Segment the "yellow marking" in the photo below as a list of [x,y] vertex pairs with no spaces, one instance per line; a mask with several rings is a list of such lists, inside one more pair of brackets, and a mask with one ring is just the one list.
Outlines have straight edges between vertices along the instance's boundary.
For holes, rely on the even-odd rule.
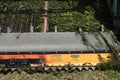
[[40,64],[30,64],[31,67],[36,67],[40,66]]

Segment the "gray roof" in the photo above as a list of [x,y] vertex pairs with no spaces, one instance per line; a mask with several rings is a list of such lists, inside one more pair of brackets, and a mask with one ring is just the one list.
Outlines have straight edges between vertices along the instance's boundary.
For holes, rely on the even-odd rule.
[[[48,52],[71,51],[94,51],[94,47],[96,50],[97,51],[104,51],[109,50],[109,48],[105,43],[103,39],[99,34],[98,36],[99,40],[91,33],[89,33],[85,32],[85,34],[90,45],[85,45],[82,39],[82,36],[79,34],[72,32],[61,32],[53,33],[55,32],[51,32],[47,33],[0,33],[0,52]],[[109,42],[110,43],[116,48],[119,49],[120,47],[118,47],[112,38],[110,34],[106,33],[102,33],[106,38]]]

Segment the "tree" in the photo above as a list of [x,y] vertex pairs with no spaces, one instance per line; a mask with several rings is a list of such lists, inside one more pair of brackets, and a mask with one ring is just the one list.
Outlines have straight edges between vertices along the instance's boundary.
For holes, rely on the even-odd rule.
[[[111,22],[109,18],[107,17],[108,13],[105,7],[105,3],[106,4],[104,0],[67,0],[51,0],[53,1],[49,1],[48,20],[49,27],[49,31],[53,31],[54,27],[55,26],[57,25],[58,26],[58,30],[63,32],[66,31],[75,31],[79,29],[77,28],[81,28],[85,31],[97,31],[100,27],[101,24],[110,25]],[[4,32],[6,32],[6,27],[11,27],[13,33],[14,32],[19,31],[20,27],[21,25],[22,27],[22,32],[27,31],[28,33],[30,24],[31,22],[34,27],[35,27],[34,31],[41,31],[43,25],[44,19],[43,21],[44,11],[44,7],[43,9],[44,4],[44,0],[1,0],[0,3],[0,27],[1,25],[3,29],[1,30]]]

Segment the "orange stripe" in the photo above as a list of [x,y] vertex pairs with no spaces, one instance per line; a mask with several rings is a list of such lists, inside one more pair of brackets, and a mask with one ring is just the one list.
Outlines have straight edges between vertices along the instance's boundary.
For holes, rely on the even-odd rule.
[[29,59],[36,59],[42,57],[40,56],[44,56],[45,55],[35,54],[27,54],[23,55],[19,54],[15,55],[11,55],[5,54],[7,55],[0,55],[0,59],[26,59],[24,58]]

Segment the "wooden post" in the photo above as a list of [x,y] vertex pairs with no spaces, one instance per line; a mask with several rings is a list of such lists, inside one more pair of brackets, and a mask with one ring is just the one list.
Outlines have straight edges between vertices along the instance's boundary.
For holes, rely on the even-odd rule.
[[48,30],[48,0],[45,0],[45,4],[44,2],[45,6],[44,7],[45,13],[44,11],[44,16],[43,19],[44,17],[44,22],[42,30],[42,32],[46,33]]

